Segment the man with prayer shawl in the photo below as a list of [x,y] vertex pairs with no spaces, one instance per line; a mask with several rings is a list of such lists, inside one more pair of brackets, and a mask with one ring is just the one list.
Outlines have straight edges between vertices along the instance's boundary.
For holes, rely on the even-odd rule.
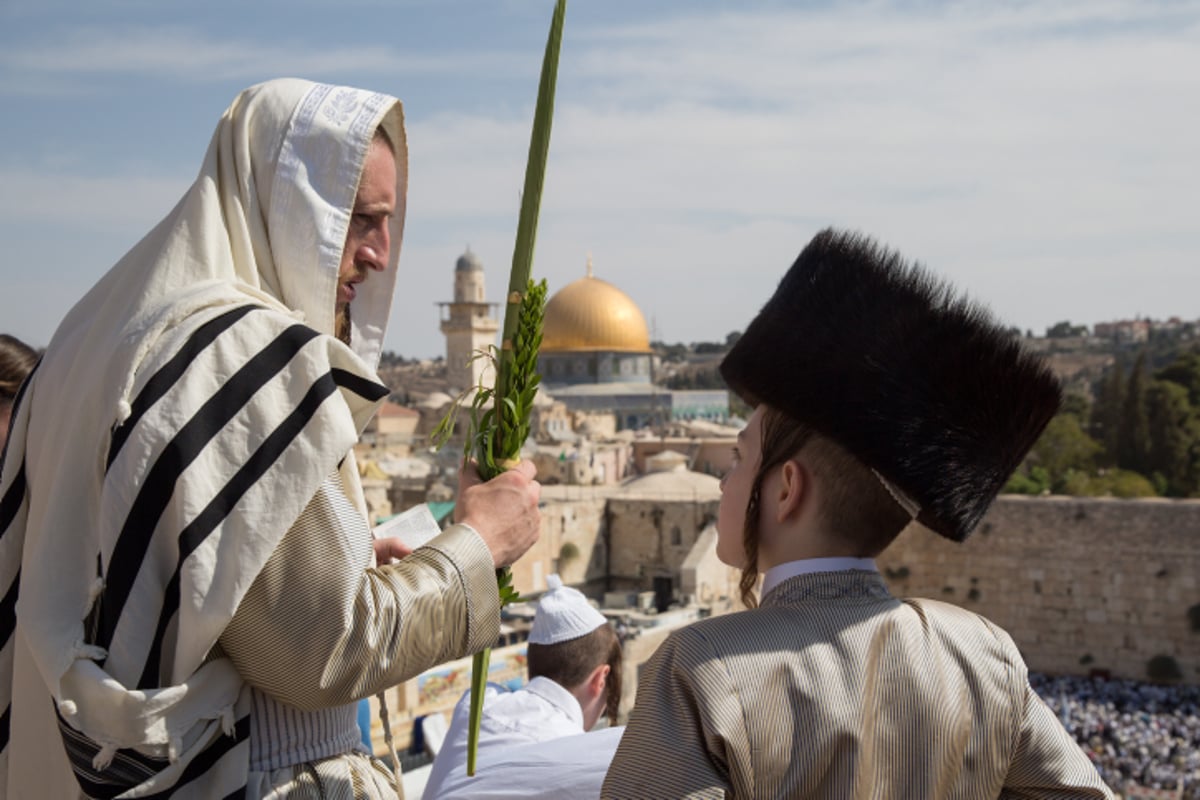
[[494,567],[514,561],[537,539],[537,486],[528,463],[486,484],[471,474],[462,477],[455,524],[410,555],[373,544],[351,446],[388,391],[374,376],[394,288],[407,182],[407,150],[400,102],[360,90],[281,79],[240,93],[220,121],[198,178],[170,214],[107,273],[66,317],[14,405],[12,434],[0,476],[0,791],[7,798],[120,797],[395,797],[394,778],[362,750],[354,702],[441,662],[493,644],[500,626]]

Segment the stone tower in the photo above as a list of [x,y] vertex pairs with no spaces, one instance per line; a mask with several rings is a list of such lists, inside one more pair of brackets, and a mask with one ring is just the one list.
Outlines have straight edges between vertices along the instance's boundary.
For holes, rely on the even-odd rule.
[[[495,344],[499,325],[494,312],[498,304],[485,302],[485,280],[483,266],[477,256],[468,249],[457,261],[455,269],[453,302],[438,304],[441,309],[441,330],[446,338],[447,379],[452,389],[461,390],[478,384],[482,377],[490,381],[491,370],[483,359],[472,360],[472,355],[478,351],[486,351],[489,346]],[[483,374],[487,367],[487,377]]]

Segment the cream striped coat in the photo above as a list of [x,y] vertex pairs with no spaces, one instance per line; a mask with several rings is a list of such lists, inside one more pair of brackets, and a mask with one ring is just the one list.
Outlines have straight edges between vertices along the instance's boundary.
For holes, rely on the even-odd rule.
[[1112,798],[1093,767],[1044,704],[1030,690],[1023,661],[1009,635],[980,616],[946,603],[893,598],[876,572],[851,571],[797,576],[773,589],[756,610],[704,620],[670,635],[640,675],[637,702],[604,786],[604,798],[894,798],[976,800],[987,798]]

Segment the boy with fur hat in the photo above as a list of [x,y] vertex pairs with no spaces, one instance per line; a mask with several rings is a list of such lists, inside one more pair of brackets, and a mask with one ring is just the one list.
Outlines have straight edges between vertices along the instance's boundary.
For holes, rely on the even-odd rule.
[[539,601],[527,647],[529,684],[513,692],[490,682],[485,690],[476,776],[465,775],[469,706],[469,692],[459,701],[443,746],[436,757],[425,792],[424,798],[493,797],[598,798],[600,786],[623,729],[614,727],[587,734],[603,714],[615,727],[621,692],[622,647],[611,625],[578,590],[563,585],[558,575],[548,576],[548,588]]
[[[722,481],[718,554],[725,563],[743,568],[742,592],[750,611],[710,618],[671,634],[642,671],[635,708],[604,785],[604,797],[1057,798],[1113,797],[1089,761],[1029,686],[1024,662],[1010,636],[987,620],[964,609],[935,601],[898,599],[890,594],[872,562],[912,519],[950,539],[964,540],[1060,405],[1056,379],[983,309],[962,299],[947,285],[862,236],[825,230],[812,239],[720,367],[726,382],[755,409],[739,439],[734,465]],[[757,609],[752,589],[765,572]]]

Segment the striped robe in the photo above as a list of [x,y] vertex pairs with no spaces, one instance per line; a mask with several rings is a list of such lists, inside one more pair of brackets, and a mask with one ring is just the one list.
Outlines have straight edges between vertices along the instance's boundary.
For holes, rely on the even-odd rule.
[[1009,635],[982,617],[952,605],[926,600],[899,600],[891,596],[877,572],[849,571],[796,576],[773,588],[758,609],[704,620],[671,634],[639,675],[637,702],[601,792],[605,798],[903,798],[975,800],[986,798],[1112,798],[1094,767],[1028,685],[1026,667]]

